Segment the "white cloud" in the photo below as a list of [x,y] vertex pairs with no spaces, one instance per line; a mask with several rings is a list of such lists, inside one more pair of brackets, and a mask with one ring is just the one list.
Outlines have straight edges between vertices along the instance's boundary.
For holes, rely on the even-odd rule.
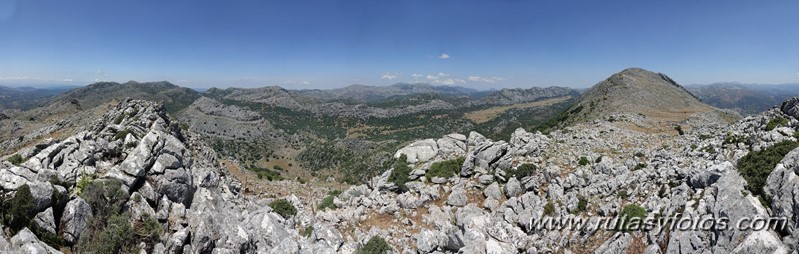
[[288,81],[284,82],[284,84],[297,85],[308,85],[312,83],[309,81],[301,81],[291,80],[293,81]]
[[418,74],[411,74],[411,75],[415,81],[416,80],[417,80],[423,77],[424,77],[424,75]]
[[445,53],[441,53],[443,54],[439,55],[439,59],[449,59],[450,57],[451,56]]
[[446,73],[438,73],[436,74],[431,74],[426,76],[426,77],[430,82],[435,84],[450,85],[460,84],[465,83],[465,81],[461,79],[454,78],[450,78],[450,75]]
[[469,75],[468,80],[475,82],[494,83],[505,80],[501,77],[486,77],[474,76],[470,76]]
[[400,74],[398,73],[392,73],[388,72],[383,74],[382,73],[381,79],[392,80],[399,78],[400,78]]

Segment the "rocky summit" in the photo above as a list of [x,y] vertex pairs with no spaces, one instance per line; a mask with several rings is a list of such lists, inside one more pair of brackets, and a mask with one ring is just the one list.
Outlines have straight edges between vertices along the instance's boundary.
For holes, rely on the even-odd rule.
[[[635,119],[602,117],[576,123],[545,133],[516,129],[507,140],[493,140],[475,131],[413,141],[395,151],[389,169],[362,184],[346,185],[319,178],[270,181],[243,172],[235,160],[223,158],[194,131],[170,117],[162,103],[128,99],[116,103],[65,138],[40,137],[34,143],[2,158],[0,166],[3,229],[0,233],[0,253],[321,253],[621,253],[795,253],[799,245],[799,190],[799,98],[792,98],[779,107],[732,122],[681,120],[676,123],[692,127],[669,133],[642,131]],[[633,69],[611,77],[584,96],[582,102],[593,101],[598,91],[608,91],[608,100],[615,100],[611,91],[657,79],[657,87],[682,94],[685,101],[669,105],[717,110],[702,104],[664,75]],[[621,222],[609,227],[542,227],[544,219],[569,219],[598,222],[606,218],[635,218],[657,222],[675,217],[659,227],[640,229]],[[203,97],[188,108],[212,117],[223,116],[258,125],[261,115]],[[760,228],[746,221],[785,218],[778,224]],[[641,103],[639,109],[656,110],[659,103]],[[702,219],[710,222],[707,227],[691,222]],[[678,219],[687,219],[691,227],[685,227]]]
[[571,107],[569,122],[590,121],[596,119],[638,118],[654,127],[677,123],[689,120],[688,122],[730,122],[741,118],[738,114],[729,110],[720,110],[706,104],[693,94],[666,75],[638,68],[629,68],[613,75],[592,87],[582,95],[578,102]]

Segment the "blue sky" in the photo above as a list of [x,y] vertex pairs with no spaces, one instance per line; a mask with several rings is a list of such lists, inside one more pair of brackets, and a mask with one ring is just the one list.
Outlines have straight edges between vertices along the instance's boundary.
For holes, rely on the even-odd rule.
[[627,67],[640,67],[668,74],[682,84],[734,81],[753,83],[799,83],[799,1],[712,1],[708,0],[672,1],[466,1],[202,1],[0,0],[0,84],[13,85],[60,84],[86,84],[99,80],[122,81],[147,81],[164,80],[190,87],[249,87],[276,85],[292,88],[331,88],[354,84],[387,85],[399,82],[422,82],[480,88],[550,86],[588,87]]

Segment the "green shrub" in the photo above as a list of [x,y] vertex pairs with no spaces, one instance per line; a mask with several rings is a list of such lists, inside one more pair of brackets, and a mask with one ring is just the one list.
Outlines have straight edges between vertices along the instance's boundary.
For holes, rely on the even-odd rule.
[[798,139],[799,139],[799,131],[795,131],[797,132],[793,132],[792,137]]
[[[281,176],[281,175],[279,171],[275,170],[270,170],[265,168],[257,167],[251,167],[247,169],[256,174],[257,178],[260,179],[265,179],[271,181],[277,181],[285,179]],[[298,178],[298,181],[302,179]]]
[[530,164],[526,163],[519,166],[515,169],[511,169],[507,170],[507,175],[510,177],[514,177],[520,180],[525,177],[533,175],[537,170],[537,166]]
[[13,165],[18,166],[22,163],[24,162],[24,160],[21,155],[17,154],[13,154],[15,155],[10,156],[7,160],[13,164]]
[[123,139],[130,133],[131,133],[131,131],[126,129],[118,132],[114,135],[114,140],[118,140]]
[[50,232],[41,228],[35,223],[30,223],[30,228],[33,233],[43,242],[53,248],[58,249],[65,245],[64,239],[58,235]]
[[741,135],[729,135],[724,138],[723,144],[730,144],[747,143],[749,142],[749,138],[745,136]]
[[435,177],[449,177],[460,172],[461,167],[465,160],[462,156],[458,158],[444,161],[437,162],[432,164],[425,174],[428,179]]
[[136,237],[139,241],[144,242],[151,246],[155,244],[159,241],[159,237],[163,230],[161,224],[153,217],[149,213],[144,213],[143,216],[142,221],[139,221],[134,224],[134,233]]
[[604,156],[601,156],[597,157],[597,159],[593,162],[597,163],[600,163],[602,160]]
[[393,250],[391,247],[381,236],[372,236],[367,242],[367,243],[357,250],[356,249],[355,254],[383,254]]
[[8,214],[9,218],[6,219],[10,222],[8,224],[15,233],[23,228],[28,227],[34,215],[33,212],[33,199],[30,187],[26,184],[24,184],[18,188],[14,197],[10,201]]
[[632,171],[635,171],[643,169],[647,167],[648,165],[645,163],[638,163]]
[[113,123],[116,124],[120,124],[124,118],[125,117],[124,114],[121,114],[119,115],[115,118]]
[[[85,186],[80,193],[80,197],[88,203],[92,210],[93,215],[87,223],[86,229],[82,235],[77,246],[78,253],[90,251],[96,251],[99,253],[117,253],[121,250],[127,250],[131,248],[135,245],[133,237],[133,230],[128,220],[129,216],[126,214],[120,214],[123,206],[128,197],[127,192],[121,189],[122,183],[118,180],[98,180],[94,181],[86,180],[81,180]],[[90,179],[90,177],[84,177],[84,179]]]
[[588,164],[589,164],[589,159],[588,161],[587,157],[583,156],[579,158],[579,160],[578,164],[582,166],[584,166]]
[[297,211],[295,207],[288,201],[285,199],[279,199],[270,203],[269,205],[274,211],[280,215],[285,218],[296,215]]
[[788,119],[781,117],[776,117],[778,118],[771,119],[767,124],[765,129],[766,131],[770,131],[776,128],[776,127],[785,126],[789,124],[789,123]]
[[309,225],[303,230],[302,235],[303,236],[307,238],[311,236],[313,233],[314,229],[312,225]]
[[106,222],[104,227],[91,229],[89,229],[94,231],[81,236],[78,246],[79,253],[84,252],[109,253],[119,253],[125,250],[132,250],[137,243],[135,241],[133,228],[128,220],[130,215],[124,214],[110,216]]
[[341,190],[335,189],[330,191],[329,190],[328,195],[336,196],[339,196],[342,192]]
[[634,155],[635,157],[642,158],[646,156],[643,152],[636,152]]
[[683,135],[685,134],[680,125],[676,125],[674,128],[678,133],[679,135]]
[[77,195],[80,195],[85,188],[90,184],[91,184],[93,180],[93,176],[89,175],[85,175],[80,178],[80,180],[76,183],[76,187],[75,191]]
[[388,181],[394,183],[394,185],[398,187],[400,191],[404,192],[408,190],[407,186],[404,184],[410,181],[409,175],[411,172],[411,168],[407,164],[407,157],[405,154],[401,154],[401,156],[396,160],[394,164],[394,168],[389,176]]
[[617,190],[616,196],[621,199],[627,199],[629,196],[626,190],[619,190],[618,192]]
[[799,143],[792,141],[783,141],[767,148],[757,151],[751,152],[737,161],[737,167],[738,171],[747,182],[746,188],[753,194],[760,197],[766,207],[770,207],[770,200],[765,194],[763,189],[765,185],[768,176],[782,159],[791,151],[798,147]]
[[[642,222],[637,225],[639,226],[643,225],[643,220],[647,215],[646,209],[638,205],[630,204],[625,206],[619,216],[620,222],[624,222],[617,225],[617,230],[622,231],[630,231],[630,219],[635,218],[640,218]],[[627,218],[625,219],[622,221],[623,218]]]
[[[129,197],[126,191],[122,190],[122,183],[118,180],[108,180],[104,179],[95,181],[87,180],[82,180],[84,188],[80,195],[92,208],[93,216],[87,223],[87,227],[81,237],[77,246],[77,253],[91,252],[104,253],[121,253],[138,252],[138,243],[145,243],[148,252],[158,241],[163,231],[162,226],[155,218],[145,213],[141,220],[130,222],[131,215],[122,212],[122,207]],[[92,179],[87,176],[82,179]]]
[[318,211],[322,211],[328,208],[332,209],[330,210],[334,210],[337,208],[334,204],[334,202],[333,202],[335,197],[331,195],[328,195],[319,203],[317,209]]
[[547,216],[551,216],[555,214],[555,207],[553,202],[551,201],[553,200],[547,200],[547,202],[544,207],[543,215]]
[[588,204],[588,199],[582,196],[578,196],[578,211],[586,211]]
[[94,217],[104,220],[114,215],[119,214],[124,204],[128,198],[128,193],[121,188],[122,184],[119,180],[111,179],[105,179],[101,180],[91,181],[83,190],[80,195],[91,207]]
[[700,150],[707,153],[711,153],[712,154],[716,152],[716,150],[712,147],[714,146],[708,145],[704,147]]

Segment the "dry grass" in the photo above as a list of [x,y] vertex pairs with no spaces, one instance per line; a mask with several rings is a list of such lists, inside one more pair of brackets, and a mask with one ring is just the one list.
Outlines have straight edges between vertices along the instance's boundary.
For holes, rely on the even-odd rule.
[[545,106],[563,102],[571,98],[571,96],[564,96],[555,98],[538,101],[534,102],[504,106],[494,107],[482,110],[475,111],[471,112],[465,114],[464,117],[470,120],[475,123],[479,124],[487,122],[497,117],[506,111],[511,109],[528,108],[534,107]]
[[643,239],[639,236],[640,237],[634,237],[631,242],[627,249],[626,253],[629,254],[635,254],[644,253],[647,247],[647,246]]

